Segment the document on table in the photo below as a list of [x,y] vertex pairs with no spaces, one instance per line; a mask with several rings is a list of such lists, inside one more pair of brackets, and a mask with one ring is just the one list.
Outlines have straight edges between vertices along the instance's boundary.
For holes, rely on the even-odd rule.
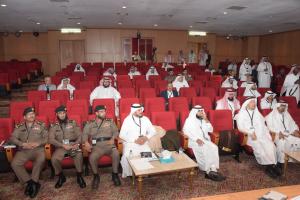
[[144,159],[135,159],[130,161],[131,163],[135,168],[135,169],[140,170],[146,170],[154,168],[153,165],[150,164],[148,160]]

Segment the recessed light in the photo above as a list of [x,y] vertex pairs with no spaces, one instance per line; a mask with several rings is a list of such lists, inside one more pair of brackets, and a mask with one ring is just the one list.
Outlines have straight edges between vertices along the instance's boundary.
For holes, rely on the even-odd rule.
[[79,25],[82,23],[78,22],[76,23]]
[[1,4],[1,7],[6,7],[8,5],[5,4]]
[[231,35],[233,34],[229,34],[229,37],[233,36]]
[[118,25],[122,25],[122,22],[118,22]]
[[40,22],[36,22],[37,25],[40,25]]
[[191,25],[188,27],[192,28],[194,26]]
[[225,15],[228,14],[226,11],[222,13]]
[[123,10],[124,9],[128,8],[126,6],[122,6]]
[[271,33],[274,31],[270,30],[268,31]]
[[23,32],[23,30],[19,30],[19,32]]
[[159,24],[154,24],[155,27],[159,26],[157,25]]

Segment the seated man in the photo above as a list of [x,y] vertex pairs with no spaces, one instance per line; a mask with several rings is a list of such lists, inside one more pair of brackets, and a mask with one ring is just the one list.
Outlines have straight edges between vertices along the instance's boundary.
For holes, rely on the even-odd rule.
[[57,176],[58,176],[58,180],[56,184],[55,183],[55,188],[60,188],[64,183],[67,180],[62,171],[61,162],[65,157],[70,157],[74,160],[74,164],[77,172],[77,182],[80,188],[85,188],[86,184],[82,176],[82,166],[83,158],[81,150],[79,147],[81,143],[81,131],[79,127],[74,120],[69,120],[67,115],[67,111],[65,106],[60,106],[54,111],[56,112],[57,122],[51,125],[49,132],[49,143],[56,147],[51,159],[51,162]]
[[[14,157],[12,161],[11,166],[14,172],[22,184],[23,183],[27,183],[24,194],[31,198],[35,198],[40,188],[39,177],[45,163],[45,153],[44,146],[47,142],[48,138],[48,133],[44,123],[35,120],[36,117],[34,109],[35,108],[29,107],[24,110],[23,114],[25,122],[17,125],[12,134],[10,141],[17,146],[19,149]],[[28,161],[33,161],[33,165],[31,177],[28,173],[24,165]]]
[[172,69],[169,69],[168,71],[168,75],[163,79],[171,83],[176,79],[176,75],[175,77],[174,72]]
[[271,133],[275,135],[275,141],[277,152],[277,157],[280,169],[281,167],[282,169],[282,165],[284,162],[285,155],[284,152],[287,151],[295,151],[294,147],[300,146],[300,135],[299,128],[289,113],[287,107],[288,109],[288,105],[285,101],[280,101],[272,111],[272,112],[267,115],[265,119],[268,127]]
[[223,82],[221,86],[223,88],[229,88],[238,89],[238,86],[237,82],[233,76],[230,76],[226,78]]
[[150,80],[149,79],[150,74],[152,76],[159,76],[159,74],[154,66],[151,66],[147,72],[146,75],[146,80]]
[[130,79],[133,79],[133,76],[140,75],[142,74],[137,70],[137,68],[133,66],[129,68],[131,69],[130,70],[128,74],[130,77]]
[[73,93],[75,89],[75,88],[74,86],[70,84],[70,79],[68,78],[63,78],[61,81],[60,85],[58,85],[57,90],[69,90],[70,94],[70,98],[72,99],[73,97]]
[[173,80],[173,85],[176,89],[179,94],[179,92],[180,88],[185,87],[189,87],[189,85],[187,81],[186,81],[184,76],[182,74],[178,74],[178,75],[174,81]]
[[90,95],[90,104],[92,105],[94,99],[106,99],[110,98],[115,100],[115,113],[117,117],[119,113],[118,108],[118,103],[120,98],[121,98],[120,94],[115,88],[111,86],[111,79],[107,77],[105,77],[101,80],[100,81],[100,85],[94,89]]
[[224,97],[216,102],[217,106],[216,105],[216,110],[230,110],[232,111],[232,115],[234,118],[235,111],[239,110],[240,108],[240,103],[238,99],[236,99],[236,91],[230,88],[228,89],[227,89],[224,95]]
[[300,100],[300,66],[296,65],[293,65],[289,73],[285,78],[281,91],[281,96],[293,96],[297,99],[296,100],[298,104]]
[[185,78],[186,81],[192,81],[193,79],[191,74],[188,74],[188,70],[185,68],[182,72],[182,74]]
[[168,83],[167,85],[167,89],[161,92],[160,96],[164,98],[165,100],[166,107],[168,107],[169,99],[170,98],[174,97],[178,97],[179,96],[177,90],[175,89],[173,89],[173,87],[172,83]]
[[277,100],[275,99],[276,95],[277,94],[271,91],[267,91],[264,96],[265,97],[261,99],[260,104],[260,108],[263,109],[272,109],[276,106]]
[[211,141],[209,134],[209,132],[213,132],[213,128],[206,115],[202,106],[197,105],[192,108],[189,115],[184,124],[183,128],[183,132],[188,138],[188,147],[192,149],[197,161],[200,170],[205,171],[205,177],[214,181],[222,181],[226,179],[226,178],[216,171],[219,169],[219,160],[218,147],[213,143]]
[[123,140],[123,155],[121,159],[121,163],[123,171],[122,176],[124,178],[128,176],[132,176],[132,171],[127,159],[127,157],[132,156],[138,156],[142,152],[152,152],[148,144],[148,140],[153,136],[154,136],[156,132],[154,127],[149,119],[145,116],[143,116],[143,107],[139,104],[133,104],[131,107],[131,111],[129,115],[125,118],[121,128],[119,137]]
[[243,81],[240,87],[243,88],[245,88],[248,83],[252,83],[253,81],[253,76],[251,74],[247,74],[246,77],[246,81]]
[[256,98],[261,96],[261,95],[257,90],[257,88],[256,83],[252,82],[248,82],[250,83],[247,83],[243,96],[248,97],[254,97],[252,96],[256,97]]
[[85,76],[86,71],[85,73],[85,69],[80,65],[82,64],[77,63],[79,64],[76,64],[74,71],[75,72],[83,72]]
[[237,65],[235,60],[234,60],[231,62],[230,63],[227,68],[228,71],[233,71],[234,74],[236,74],[237,70]]
[[276,155],[276,148],[272,140],[269,130],[265,124],[264,118],[258,110],[255,97],[248,97],[246,101],[243,104],[239,112],[236,116],[237,126],[239,131],[244,135],[248,136],[247,141],[247,145],[251,146],[253,150],[254,155],[258,163],[258,164],[266,166],[265,173],[272,178],[276,178],[281,175],[280,171],[276,166],[277,162]]
[[114,142],[118,135],[118,129],[113,120],[106,118],[106,108],[102,105],[95,106],[96,119],[91,120],[85,125],[83,133],[83,142],[87,151],[91,153],[89,157],[89,161],[94,177],[93,176],[92,188],[97,189],[99,185],[100,179],[98,172],[98,160],[104,155],[108,155],[112,157],[112,166],[113,170],[112,175],[112,180],[115,186],[120,186],[121,184],[118,174],[118,168],[120,161],[120,156]]
[[111,67],[107,69],[103,74],[103,76],[111,76],[115,78],[113,79],[117,79],[117,74],[116,74],[114,69]]
[[49,75],[45,75],[44,78],[44,83],[40,85],[39,84],[38,90],[41,91],[46,91],[48,95],[50,92],[50,91],[55,90],[56,90],[56,86],[55,85],[51,83],[51,77]]

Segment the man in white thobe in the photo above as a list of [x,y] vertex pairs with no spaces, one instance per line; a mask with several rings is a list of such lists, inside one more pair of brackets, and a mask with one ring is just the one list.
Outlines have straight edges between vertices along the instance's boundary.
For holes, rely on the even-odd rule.
[[188,117],[185,122],[183,128],[183,132],[188,138],[188,147],[192,149],[197,161],[200,170],[205,171],[205,177],[215,181],[222,181],[226,179],[226,178],[216,171],[219,169],[219,160],[218,147],[210,140],[209,132],[213,132],[213,128],[206,115],[202,106],[196,105],[191,110]]
[[113,87],[111,85],[111,79],[107,77],[105,77],[101,80],[100,81],[100,85],[94,89],[90,95],[90,104],[92,105],[94,99],[114,99],[115,103],[115,113],[117,117],[119,113],[118,107],[118,104],[119,100],[121,97],[120,93]]
[[189,54],[188,63],[196,63],[196,56],[194,52],[193,51],[192,49]]
[[[286,151],[300,151],[299,146],[300,148],[300,135],[299,128],[289,113],[287,107],[288,109],[288,103],[282,101],[276,104],[276,108],[272,109],[274,110],[266,116],[266,122],[268,127],[271,132],[271,133],[275,135],[275,141],[277,152],[277,158],[279,163],[281,163],[280,165],[282,168],[282,163],[284,163],[285,154],[283,153]],[[298,145],[298,150],[297,148]]]
[[185,60],[184,54],[182,50],[180,50],[178,56],[178,64],[182,64],[186,61]]
[[277,100],[275,99],[276,95],[277,94],[271,91],[267,91],[264,96],[265,97],[261,99],[260,104],[260,108],[263,109],[274,109],[275,105],[276,107]]
[[235,60],[234,60],[228,65],[227,70],[229,71],[233,71],[235,75],[237,71],[237,65]]
[[80,64],[76,64],[74,71],[75,72],[83,72],[85,76],[85,70]]
[[111,67],[107,69],[103,74],[103,76],[110,76],[114,77],[115,81],[117,78],[117,74],[115,72],[114,68]]
[[238,83],[233,76],[230,76],[226,78],[223,82],[221,86],[223,88],[231,88],[238,89]]
[[243,88],[245,88],[248,83],[252,83],[253,82],[253,78],[252,75],[248,74],[247,76],[246,74],[246,81],[243,81],[240,87]]
[[149,147],[148,141],[151,137],[155,135],[156,133],[155,129],[150,120],[145,116],[143,116],[143,107],[139,104],[133,104],[131,107],[131,111],[129,115],[125,118],[121,128],[119,136],[123,141],[123,154],[121,160],[121,165],[123,170],[122,177],[124,178],[128,176],[132,176],[132,170],[128,162],[127,158],[130,156],[139,156],[141,152],[151,152],[150,145]]
[[300,67],[297,65],[293,65],[292,69],[286,77],[281,90],[281,96],[293,96],[296,98],[297,102],[297,104],[300,100]]
[[70,94],[70,99],[73,99],[73,93],[75,89],[75,87],[74,86],[70,84],[70,79],[68,78],[64,78],[60,81],[62,82],[58,85],[57,90],[69,90]]
[[251,75],[252,73],[252,68],[250,64],[250,60],[249,58],[245,58],[242,63],[239,70],[239,77],[240,81],[246,81],[247,79],[247,75]]
[[199,54],[199,65],[202,66],[206,66],[206,62],[208,58],[208,55],[206,51],[205,50],[201,50]]
[[149,80],[149,76],[159,76],[159,74],[154,66],[151,66],[147,72],[146,75],[146,80]]
[[133,76],[141,75],[141,74],[137,69],[135,66],[131,66],[133,67],[130,67],[130,70],[128,74],[130,77],[130,79],[133,79]]
[[165,56],[164,58],[164,62],[168,64],[173,62],[173,58],[171,50],[169,50]]
[[179,94],[179,92],[180,88],[185,87],[189,87],[189,85],[185,78],[182,74],[178,74],[178,75],[175,80],[174,80],[172,84],[173,84],[173,88],[174,86]]
[[261,96],[261,95],[257,90],[257,88],[256,83],[252,82],[248,82],[245,88],[245,90],[243,96],[248,97],[254,97],[252,96],[256,97],[256,98]]
[[230,88],[228,89],[227,89],[224,95],[224,97],[216,102],[217,106],[216,105],[216,110],[231,110],[233,118],[234,116],[236,111],[240,109],[240,103],[238,99],[236,97],[236,91]]
[[276,153],[276,148],[273,142],[269,131],[265,123],[264,117],[262,116],[257,107],[257,101],[255,97],[249,97],[243,104],[239,112],[236,116],[237,126],[239,131],[243,134],[248,136],[247,141],[247,145],[251,146],[253,150],[254,155],[259,165],[266,165],[266,174],[272,178],[277,178],[281,174],[276,166],[277,162]]
[[272,66],[268,61],[267,57],[263,57],[257,68],[258,76],[258,87],[261,88],[270,88],[271,84],[272,77],[273,75]]

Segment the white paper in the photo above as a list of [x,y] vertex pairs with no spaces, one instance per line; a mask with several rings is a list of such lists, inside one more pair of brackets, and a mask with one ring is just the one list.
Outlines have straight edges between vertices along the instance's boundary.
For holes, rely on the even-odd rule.
[[292,200],[300,200],[300,196],[297,196],[291,199]]
[[135,159],[130,161],[132,165],[133,165],[135,169],[140,170],[146,170],[154,168],[147,160],[143,159]]
[[263,197],[267,199],[278,200],[283,200],[287,199],[287,196],[283,194],[276,191],[272,191],[272,190],[265,195]]

